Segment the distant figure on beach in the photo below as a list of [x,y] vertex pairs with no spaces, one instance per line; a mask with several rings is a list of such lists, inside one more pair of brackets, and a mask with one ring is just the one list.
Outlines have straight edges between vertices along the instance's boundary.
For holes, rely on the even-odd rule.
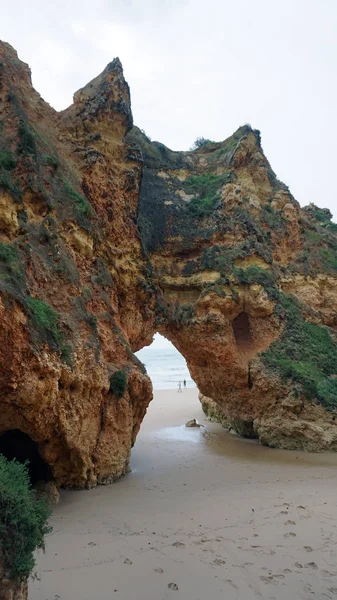
[[183,383],[185,389],[186,387],[186,381],[184,378]]
[[178,385],[178,390],[177,391],[178,393],[182,393],[181,384],[180,380],[179,382]]

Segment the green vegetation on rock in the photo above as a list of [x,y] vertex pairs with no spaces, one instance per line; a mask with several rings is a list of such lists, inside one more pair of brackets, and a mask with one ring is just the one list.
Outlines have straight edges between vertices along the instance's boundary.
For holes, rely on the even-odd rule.
[[275,278],[273,273],[269,270],[253,265],[251,265],[246,268],[240,268],[234,267],[234,273],[238,282],[238,283],[247,284],[257,283],[265,287],[275,287]]
[[207,146],[210,142],[211,144],[211,140],[208,139],[203,137],[198,137],[194,142],[191,148],[191,151],[202,148],[202,147]]
[[19,150],[22,154],[29,155],[36,155],[36,146],[35,137],[33,132],[31,128],[26,121],[21,121],[18,132],[20,137],[20,141]]
[[268,204],[263,206],[261,213],[261,220],[272,230],[276,232],[284,233],[286,230],[286,223],[281,210],[277,210]]
[[336,233],[337,233],[337,224],[332,222],[332,214],[329,209],[325,208],[320,208],[313,204],[308,205],[310,206],[304,208],[310,216],[320,223],[321,226]]
[[320,251],[321,258],[326,269],[329,270],[337,271],[337,251],[336,250],[332,250],[328,248],[321,248]]
[[20,196],[20,192],[16,184],[14,183],[11,172],[16,166],[16,161],[15,157],[11,151],[4,150],[0,150],[0,185],[6,190],[12,193],[14,198],[15,199]]
[[16,296],[24,295],[25,289],[25,271],[18,252],[16,248],[11,244],[0,243],[0,288],[5,291],[14,292]]
[[118,397],[124,396],[123,395],[127,386],[127,377],[126,373],[122,370],[118,370],[113,373],[110,377],[110,385],[109,392],[114,395]]
[[[233,152],[236,148],[239,142],[243,137],[247,135],[253,131],[250,125],[246,124],[238,128],[234,133],[234,134],[222,142],[221,141],[221,146],[219,149],[215,150],[215,154],[217,158],[225,154]],[[260,141],[260,133],[258,130],[254,130],[254,132],[258,137]]]
[[70,358],[70,346],[64,343],[64,336],[59,327],[59,322],[60,318],[57,312],[48,304],[42,300],[28,296],[26,299],[26,305],[30,313],[33,327],[32,332],[33,336],[36,335],[39,342],[47,342],[51,348],[60,352],[62,358],[65,362],[69,362]]
[[39,299],[31,297],[26,298],[27,307],[29,307],[34,323],[43,337],[50,338],[57,347],[64,338],[58,328],[59,315],[54,311],[50,305]]
[[172,304],[169,309],[168,314],[168,319],[170,323],[178,325],[186,325],[190,324],[193,319],[195,315],[195,310],[193,306],[189,304],[180,304]]
[[7,461],[5,457],[0,454],[0,551],[6,575],[16,581],[25,580],[31,573],[35,565],[34,553],[36,549],[44,549],[44,536],[52,530],[47,523],[50,511],[45,500],[36,498],[35,494],[31,487],[27,467],[16,461]]
[[320,402],[326,409],[337,409],[337,345],[327,327],[309,323],[302,316],[300,304],[292,297],[279,292],[279,303],[275,309],[281,319],[285,319],[285,326],[280,338],[271,345],[267,351],[262,354],[262,360],[269,368],[277,370],[282,377],[298,384],[307,398]]
[[299,272],[305,275],[315,276],[319,273],[326,273],[335,276],[337,269],[337,224],[331,221],[332,217],[331,212],[327,209],[321,209],[313,204],[304,208],[301,218],[303,249],[290,266],[291,273]]
[[8,151],[0,151],[0,170],[3,169],[7,171],[10,171],[15,168],[16,164],[16,161],[14,156],[12,152]]
[[85,197],[81,195],[72,188],[68,182],[64,181],[64,187],[66,195],[70,200],[74,203],[75,211],[78,217],[89,217],[92,215],[93,211],[92,207],[89,201]]
[[189,211],[196,216],[200,217],[210,215],[214,210],[217,204],[221,198],[220,193],[221,187],[232,180],[232,171],[228,171],[222,175],[206,174],[188,177],[184,182],[184,188],[187,193],[194,196],[189,203],[188,206]]

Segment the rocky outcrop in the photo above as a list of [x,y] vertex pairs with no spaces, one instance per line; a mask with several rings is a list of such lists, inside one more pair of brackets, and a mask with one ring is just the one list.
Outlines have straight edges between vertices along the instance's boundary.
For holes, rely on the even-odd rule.
[[261,444],[272,447],[295,450],[302,450],[310,452],[318,452],[326,450],[337,451],[337,437],[334,413],[329,414],[323,408],[312,403],[303,401],[303,399],[286,396],[280,401],[275,404],[273,412],[264,411],[264,406],[260,413],[257,409],[255,419],[246,420],[240,417],[233,417],[231,413],[226,411],[226,407],[222,407],[211,399],[200,394],[199,398],[204,412],[210,421],[219,422],[224,428],[235,432],[239,435],[246,438],[258,438]]
[[[127,472],[129,454],[152,394],[151,383],[132,350],[140,346],[139,338],[150,340],[154,327],[154,294],[146,282],[148,269],[137,231],[138,192],[141,167],[128,159],[123,139],[132,124],[128,86],[124,80],[120,63],[117,59],[105,69],[104,73],[75,95],[74,105],[59,115],[32,89],[29,68],[19,61],[14,50],[5,43],[0,48],[0,118],[1,122],[0,175],[0,208],[2,228],[0,234],[0,320],[0,401],[1,405],[0,432],[22,431],[34,442],[59,485],[82,487],[112,481]],[[124,375],[124,390],[112,386],[114,374],[120,372]]]
[[59,114],[46,104],[31,86],[30,71],[8,44],[0,44],[0,428],[9,441],[20,433],[24,455],[27,437],[59,486],[86,487],[112,481],[127,472],[130,451],[152,396],[151,382],[133,352],[150,343],[156,330],[167,336],[184,356],[202,394],[211,398],[241,434],[256,434],[264,444],[320,450],[336,448],[337,365],[336,330],[337,233],[329,212],[312,206],[302,210],[285,185],[278,181],[262,151],[259,132],[246,125],[222,143],[208,142],[192,152],[172,152],[162,144],[150,141],[132,122],[129,91],[118,58],[108,65],[102,74],[74,95],[74,104]]

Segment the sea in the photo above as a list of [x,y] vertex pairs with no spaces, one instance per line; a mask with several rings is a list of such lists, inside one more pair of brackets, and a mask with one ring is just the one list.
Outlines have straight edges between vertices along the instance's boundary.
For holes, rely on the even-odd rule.
[[182,386],[185,378],[187,388],[197,387],[190,375],[185,359],[173,345],[173,344],[158,334],[156,334],[152,345],[144,348],[135,354],[145,366],[148,374],[152,381],[153,388],[158,390],[171,389],[177,389],[180,381]]

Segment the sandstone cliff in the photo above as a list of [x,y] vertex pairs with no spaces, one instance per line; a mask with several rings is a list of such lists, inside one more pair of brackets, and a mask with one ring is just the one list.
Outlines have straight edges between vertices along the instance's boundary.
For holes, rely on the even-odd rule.
[[111,481],[127,472],[130,451],[153,393],[150,380],[133,352],[150,343],[156,330],[166,335],[184,356],[202,394],[213,399],[227,423],[243,435],[259,437],[264,444],[319,450],[337,448],[337,378],[336,312],[337,296],[337,233],[328,211],[312,206],[302,210],[285,185],[278,181],[262,151],[259,132],[246,125],[222,143],[210,142],[191,152],[172,152],[162,144],[150,141],[132,122],[129,91],[118,58],[108,65],[101,75],[75,94],[73,105],[59,114],[46,104],[31,86],[30,71],[8,44],[0,44],[0,434],[0,451],[9,452],[4,440],[19,436],[24,453],[27,439],[33,441],[44,464],[59,485],[83,487]]

